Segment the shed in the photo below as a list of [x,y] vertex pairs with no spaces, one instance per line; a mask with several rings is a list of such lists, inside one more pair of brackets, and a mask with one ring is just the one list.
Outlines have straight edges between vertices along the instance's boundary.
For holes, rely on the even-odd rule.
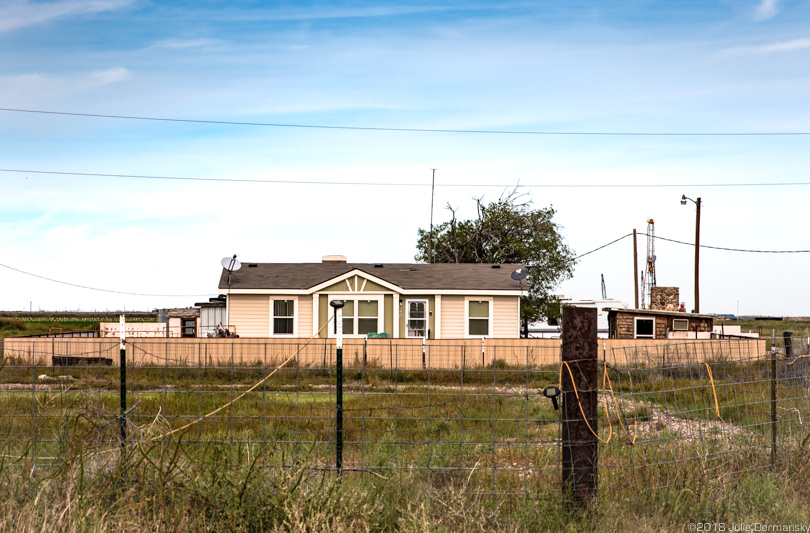
[[708,339],[712,336],[714,316],[701,314],[649,309],[636,309],[606,308],[608,319],[609,338],[618,339]]

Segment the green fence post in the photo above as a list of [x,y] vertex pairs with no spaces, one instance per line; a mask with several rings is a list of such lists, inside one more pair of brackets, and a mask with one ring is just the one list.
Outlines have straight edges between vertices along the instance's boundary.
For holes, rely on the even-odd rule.
[[125,334],[125,317],[122,313],[120,316],[120,362],[119,366],[120,370],[120,408],[121,412],[120,419],[120,423],[121,445],[122,451],[125,449],[127,436],[126,408],[127,404],[126,395],[126,357]]
[[342,337],[343,333],[342,316],[342,309],[345,303],[340,300],[334,300],[329,303],[334,309],[335,316],[336,342],[336,467],[339,476],[342,476],[343,450],[343,360]]

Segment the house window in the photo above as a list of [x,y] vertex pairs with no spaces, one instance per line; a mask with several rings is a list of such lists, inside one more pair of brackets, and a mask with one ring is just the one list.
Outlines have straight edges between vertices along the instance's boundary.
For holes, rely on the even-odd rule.
[[[343,325],[343,335],[366,335],[370,333],[377,333],[381,331],[380,324],[380,317],[381,299],[353,299],[339,298],[345,303],[342,309]],[[330,327],[331,334],[334,335],[336,329]]]
[[273,334],[278,335],[292,335],[294,332],[294,300],[273,300]]
[[488,336],[490,333],[490,301],[474,301],[468,301],[468,336]]
[[196,337],[196,319],[182,319],[182,323],[181,336],[184,337]]
[[689,331],[689,323],[688,319],[673,319],[673,331]]
[[635,317],[635,325],[634,338],[646,338],[655,339],[655,318],[641,318]]
[[358,312],[357,321],[358,325],[357,330],[359,335],[366,335],[369,333],[378,333],[378,301],[374,300],[358,300],[358,304],[357,308]]
[[407,300],[406,319],[406,338],[427,338],[427,318],[428,300]]

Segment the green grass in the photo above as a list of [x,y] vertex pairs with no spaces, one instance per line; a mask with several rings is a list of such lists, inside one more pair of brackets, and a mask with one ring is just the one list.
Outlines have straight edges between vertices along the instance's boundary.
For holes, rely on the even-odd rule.
[[714,324],[725,324],[737,326],[741,326],[742,331],[750,331],[759,333],[760,337],[770,339],[773,331],[780,342],[785,331],[791,331],[795,337],[806,337],[810,336],[810,322],[776,321],[733,321],[719,321]]
[[[472,487],[467,472],[435,470],[432,477],[407,469],[385,472],[384,478],[347,471],[341,479],[321,466],[317,447],[304,448],[294,455],[278,445],[234,447],[214,444],[193,450],[181,441],[168,444],[143,442],[121,454],[114,445],[112,453],[98,454],[87,449],[86,443],[100,436],[94,427],[70,422],[64,427],[61,462],[49,471],[33,465],[30,458],[0,458],[0,530],[5,531],[245,531],[346,531],[480,532],[501,531],[681,531],[694,522],[723,523],[728,531],[731,524],[807,524],[810,520],[810,482],[806,473],[806,450],[796,450],[779,470],[746,472],[733,484],[724,484],[720,479],[734,464],[708,478],[685,464],[678,487],[642,492],[629,485],[602,489],[596,498],[580,506],[573,505],[556,489],[551,492],[542,486],[531,486],[525,496],[486,495]],[[533,457],[540,462],[558,458],[555,454]],[[653,475],[642,476],[641,482],[658,483]],[[605,486],[611,480],[602,475]]]
[[42,320],[24,321],[17,317],[0,317],[0,339],[9,337],[46,334],[61,331],[82,331],[86,330],[95,331],[99,331],[99,322],[85,321],[80,320],[70,321]]
[[[119,369],[106,366],[68,367],[27,367],[10,358],[0,372],[3,385],[0,401],[0,529],[59,529],[71,531],[135,530],[288,531],[413,531],[640,530],[683,529],[689,521],[807,519],[810,500],[806,472],[808,435],[806,381],[782,381],[778,387],[779,447],[777,470],[770,470],[770,388],[768,362],[710,361],[723,422],[716,417],[711,381],[704,365],[631,369],[611,377],[624,422],[639,440],[629,446],[609,397],[609,411],[598,409],[599,435],[605,440],[611,423],[614,437],[608,445],[599,444],[600,490],[598,500],[576,512],[564,504],[560,488],[560,414],[539,391],[559,378],[555,367],[527,370],[498,363],[487,368],[400,372],[371,367],[347,368],[344,395],[344,465],[349,468],[340,483],[329,469],[335,463],[335,370],[286,367],[234,404],[227,403],[267,375],[262,366],[128,368],[129,443],[123,460],[118,447]],[[221,411],[166,439],[161,436],[225,405]],[[673,421],[700,429],[700,438],[687,435]],[[738,433],[718,424],[746,427]]]

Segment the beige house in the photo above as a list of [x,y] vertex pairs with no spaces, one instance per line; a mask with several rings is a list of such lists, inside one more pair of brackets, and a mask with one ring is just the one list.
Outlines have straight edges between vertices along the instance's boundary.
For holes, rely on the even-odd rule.
[[227,294],[227,322],[241,338],[288,338],[333,337],[335,328],[327,324],[334,312],[330,300],[343,300],[343,332],[346,337],[362,338],[369,335],[396,338],[452,339],[477,338],[519,338],[519,311],[521,288],[510,274],[523,265],[473,264],[369,264],[347,263],[344,256],[325,256],[322,263],[242,263],[242,269],[230,273],[223,269],[219,285],[220,292]]

